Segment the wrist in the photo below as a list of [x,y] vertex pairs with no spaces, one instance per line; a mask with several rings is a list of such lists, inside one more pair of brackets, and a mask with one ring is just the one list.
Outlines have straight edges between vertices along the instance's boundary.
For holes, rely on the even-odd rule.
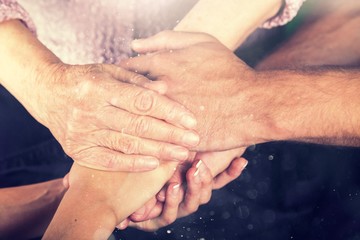
[[259,72],[251,70],[246,76],[243,72],[238,75],[242,78],[237,80],[242,83],[237,91],[238,93],[233,97],[232,104],[235,108],[233,116],[230,122],[234,123],[230,132],[234,133],[234,136],[237,136],[237,142],[242,144],[236,147],[247,146],[272,141],[284,140],[289,138],[289,132],[282,124],[282,119],[277,115],[283,104],[275,99],[274,96],[281,98],[281,87],[280,89],[276,86],[274,78],[271,73],[263,72]]
[[31,112],[36,119],[41,123],[48,127],[51,123],[56,122],[53,118],[53,109],[55,108],[57,100],[57,95],[61,95],[62,92],[65,91],[64,80],[63,80],[69,65],[63,63],[59,60],[60,61],[45,61],[41,63],[33,70],[31,75],[35,86],[36,86],[36,91],[33,91],[33,95],[31,96],[32,102],[32,110]]

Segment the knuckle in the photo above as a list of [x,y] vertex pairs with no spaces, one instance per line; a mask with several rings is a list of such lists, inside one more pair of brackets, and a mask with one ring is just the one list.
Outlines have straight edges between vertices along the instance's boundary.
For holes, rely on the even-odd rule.
[[135,100],[134,102],[136,110],[140,111],[142,113],[146,113],[151,111],[153,107],[155,100],[155,96],[153,91],[149,90],[142,90],[135,96]]
[[168,131],[167,140],[169,142],[173,142],[173,143],[177,141],[178,140],[177,137],[177,133],[176,135],[177,131],[173,128],[172,128]]
[[160,144],[158,147],[158,151],[157,149],[158,155],[159,157],[165,159],[171,159],[172,156],[171,155],[172,153],[170,149],[164,144]]
[[132,172],[136,170],[137,168],[137,161],[135,159],[131,159],[128,164],[128,171]]
[[139,146],[138,141],[137,141],[133,139],[125,139],[121,141],[121,149],[123,153],[127,154],[131,154],[138,153],[138,150]]
[[206,204],[210,201],[211,197],[211,195],[207,195],[203,198],[205,199],[202,199],[201,204]]
[[179,110],[176,106],[175,104],[170,103],[169,102],[167,106],[168,106],[166,113],[166,119],[171,120],[172,120],[176,119],[177,113],[178,115],[178,110]]
[[149,126],[149,119],[145,118],[147,117],[140,116],[135,120],[134,127],[134,131],[137,136],[142,136],[146,133],[147,133],[150,127]]
[[132,73],[129,78],[130,83],[132,83],[142,86],[142,85],[145,81],[144,77],[138,74],[134,73]]
[[101,165],[107,169],[112,169],[116,166],[116,162],[114,158],[107,157],[103,159],[100,159],[100,161]]
[[190,213],[196,212],[198,209],[198,205],[196,204],[197,205],[191,204],[190,204],[186,206],[187,211]]
[[162,221],[162,223],[164,226],[172,224],[175,220],[174,217],[166,215],[167,216],[163,216]]
[[212,182],[213,181],[212,178],[211,174],[208,172],[206,173],[202,176],[202,181],[204,185],[210,185]]

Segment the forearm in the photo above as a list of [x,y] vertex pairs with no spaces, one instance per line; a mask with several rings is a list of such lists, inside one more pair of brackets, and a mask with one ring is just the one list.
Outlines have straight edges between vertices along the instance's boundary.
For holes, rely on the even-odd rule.
[[[0,84],[2,85],[23,104],[28,111],[38,120],[42,120],[41,115],[36,104],[40,102],[37,98],[41,97],[41,94],[35,95],[36,92],[42,92],[42,86],[46,83],[37,81],[37,76],[43,74],[50,64],[60,62],[60,61],[54,54],[38,41],[36,37],[18,20],[11,20],[0,23],[0,78]],[[34,91],[35,87],[39,91]]]
[[111,234],[115,227],[117,222],[115,213],[111,207],[106,204],[106,200],[102,201],[98,200],[96,191],[87,192],[83,189],[80,189],[76,187],[71,187],[65,195],[62,201],[43,238],[44,239],[91,239],[95,240],[102,239],[107,239]]
[[267,123],[273,131],[269,131],[265,139],[270,140],[296,140],[320,143],[356,146],[360,146],[360,70],[322,69],[315,70],[299,71],[265,71],[258,74],[259,78],[257,90],[261,91],[264,99],[261,104],[261,111],[265,112],[263,116],[267,116]]
[[175,28],[176,31],[195,32],[201,32],[209,34],[217,38],[222,43],[230,49],[234,50],[258,27],[268,19],[275,15],[280,9],[282,1],[278,0],[253,1],[243,0],[229,0],[225,1],[217,0],[213,1],[205,0],[200,0],[193,8]]
[[112,172],[107,172],[91,169],[74,164],[70,174],[70,187],[52,221],[43,239],[107,239],[116,226],[143,205],[160,190],[172,175],[178,162],[167,162],[162,164],[154,171],[142,173]]
[[24,239],[37,237],[43,234],[58,206],[58,205],[62,198],[65,191],[62,183],[62,179],[59,179],[42,183],[18,187],[0,189],[0,238]]

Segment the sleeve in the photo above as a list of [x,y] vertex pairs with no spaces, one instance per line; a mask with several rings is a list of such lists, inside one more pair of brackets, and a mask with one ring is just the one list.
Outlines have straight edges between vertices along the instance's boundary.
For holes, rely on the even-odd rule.
[[284,5],[283,7],[278,14],[264,23],[264,24],[260,27],[269,29],[275,27],[279,26],[284,25],[292,20],[297,14],[299,10],[302,5],[306,0],[286,0],[284,1]]
[[15,0],[0,0],[0,22],[7,21],[5,20],[17,19],[21,20],[29,30],[35,34],[36,33],[36,29],[34,24],[29,15]]

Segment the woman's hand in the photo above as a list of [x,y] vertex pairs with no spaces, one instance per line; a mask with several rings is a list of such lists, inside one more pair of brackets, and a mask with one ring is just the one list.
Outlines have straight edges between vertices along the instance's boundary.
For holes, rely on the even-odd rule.
[[76,66],[61,64],[54,64],[38,76],[38,82],[44,83],[41,95],[38,99],[41,111],[39,115],[41,122],[48,127],[60,143],[67,154],[75,160],[78,164],[102,170],[139,171],[150,170],[158,167],[158,159],[186,160],[189,153],[186,147],[192,147],[198,144],[199,138],[194,131],[188,130],[195,127],[196,122],[192,114],[179,104],[162,95],[166,90],[166,85],[162,82],[153,82],[142,76],[125,70],[116,66],[99,64]]
[[186,168],[185,177],[182,176],[179,166],[177,171],[169,181],[168,185],[161,190],[156,196],[149,201],[141,208],[124,221],[117,227],[124,230],[128,225],[148,231],[153,231],[157,229],[168,225],[172,223],[178,218],[184,217],[196,212],[200,205],[206,204],[210,199],[212,194],[212,190],[221,188],[232,181],[239,177],[248,163],[246,159],[240,156],[244,153],[245,148],[240,148],[222,152],[200,153],[196,154],[196,159],[203,159],[193,162],[190,168]]
[[196,122],[192,114],[177,103],[161,95],[166,91],[167,85],[162,82],[151,82],[147,79],[135,73],[131,73],[117,66],[96,64],[79,66],[64,64],[31,33],[19,20],[10,20],[0,23],[0,84],[6,88],[27,110],[30,114],[49,129],[60,143],[67,154],[79,164],[94,168],[106,170],[139,171],[149,170],[157,167],[159,158],[182,160],[187,158],[188,152],[186,148],[197,145],[199,140],[197,135],[189,129],[195,128]]

